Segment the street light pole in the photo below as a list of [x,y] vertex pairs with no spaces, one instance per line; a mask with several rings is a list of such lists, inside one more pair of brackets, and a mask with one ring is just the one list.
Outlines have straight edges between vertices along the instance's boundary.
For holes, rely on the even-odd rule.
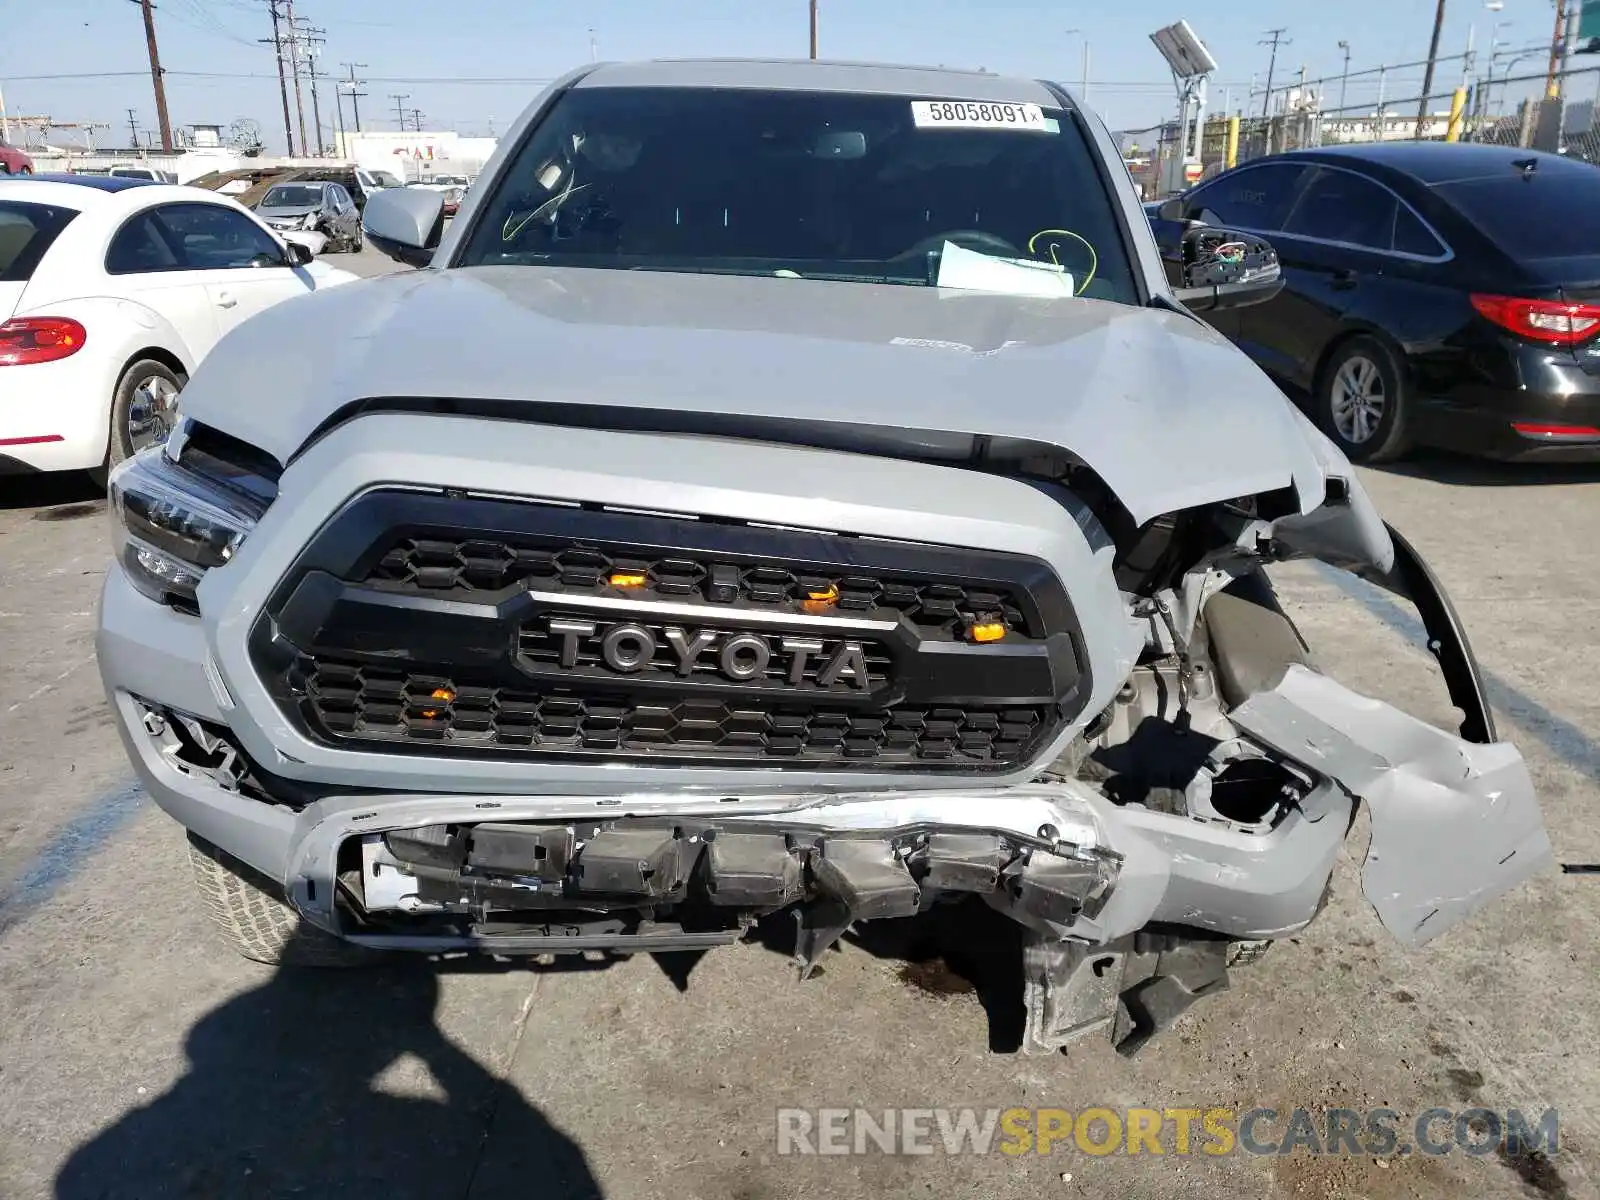
[[1343,68],[1341,78],[1341,83],[1339,109],[1341,113],[1345,110],[1346,98],[1351,51],[1350,42],[1341,39],[1337,44],[1343,52]]
[[1083,41],[1082,64],[1080,88],[1080,101],[1087,104],[1089,89],[1091,47],[1088,38],[1082,29],[1075,27],[1064,31],[1065,36],[1078,35]]
[[809,7],[809,56],[811,60],[816,60],[818,56],[818,0],[810,0]]

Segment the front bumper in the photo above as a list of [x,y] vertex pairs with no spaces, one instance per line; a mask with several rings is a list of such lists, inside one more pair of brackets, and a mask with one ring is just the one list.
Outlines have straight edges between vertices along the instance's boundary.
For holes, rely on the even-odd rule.
[[[1024,782],[928,790],[883,788],[829,793],[800,788],[747,794],[619,786],[608,794],[509,793],[505,791],[364,789],[332,784],[292,805],[251,798],[178,761],[149,730],[148,708],[171,709],[226,728],[232,700],[207,653],[200,620],[154,605],[112,569],[103,596],[99,649],[118,726],[141,779],[159,806],[195,833],[279,882],[308,921],[348,937],[333,899],[342,847],[385,831],[451,824],[674,821],[715,830],[779,829],[803,840],[843,838],[903,846],[907,837],[938,833],[991,835],[1042,863],[1090,864],[1098,876],[1093,900],[1070,910],[1018,906],[1018,889],[994,884],[990,902],[1057,938],[1107,944],[1156,923],[1180,925],[1242,940],[1278,937],[1305,926],[1316,914],[1358,797],[1373,810],[1373,837],[1365,869],[1366,893],[1391,931],[1404,941],[1426,942],[1550,863],[1550,850],[1524,763],[1511,745],[1465,741],[1297,666],[1271,691],[1258,694],[1232,714],[1236,724],[1256,741],[1301,766],[1318,784],[1271,829],[1255,829],[1112,803],[1087,783],[1046,775]],[[475,936],[456,934],[411,940],[408,948],[441,950],[479,945]]]
[[[283,884],[292,902],[309,921],[328,931],[368,945],[435,950],[482,948],[483,940],[473,936],[367,937],[343,924],[334,900],[341,847],[384,832],[444,825],[605,822],[624,832],[659,818],[725,833],[776,829],[801,840],[816,839],[819,862],[833,842],[887,844],[932,834],[990,836],[1029,851],[1032,862],[1052,869],[1074,864],[1101,880],[1092,903],[1052,909],[1041,900],[1015,913],[1083,941],[1105,943],[1156,922],[1190,925],[1243,940],[1273,938],[1303,928],[1316,913],[1352,814],[1351,799],[1327,782],[1270,831],[1259,833],[1113,804],[1077,780],[1050,779],[1004,788],[742,798],[662,793],[612,797],[335,793],[296,810],[250,798],[178,764],[146,726],[147,705],[126,692],[112,693],[119,728],[142,782],[160,807],[189,829]],[[873,915],[911,915],[914,905]],[[998,880],[989,890],[1005,902]]]

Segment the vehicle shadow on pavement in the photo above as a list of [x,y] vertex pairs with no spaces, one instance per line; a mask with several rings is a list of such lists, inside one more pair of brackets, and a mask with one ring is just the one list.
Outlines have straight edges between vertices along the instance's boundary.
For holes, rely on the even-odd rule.
[[1374,465],[1370,469],[1393,474],[1464,486],[1527,486],[1575,484],[1600,482],[1600,463],[1509,463],[1471,458],[1439,451],[1417,451],[1401,461]]
[[[848,933],[840,940],[880,959],[899,962],[898,976],[910,989],[941,998],[974,995],[988,1020],[988,1050],[1006,1055],[1020,1051],[1026,1026],[1023,987],[1022,941],[1020,927],[975,897],[937,906],[912,918],[870,921]],[[794,955],[796,926],[790,909],[761,921],[756,934],[763,947],[790,958]],[[825,973],[827,958],[825,954],[816,970]]]
[[47,474],[0,476],[0,510],[50,507],[60,505],[97,504],[104,501],[105,491],[85,472],[60,472]]
[[452,1042],[435,1023],[441,966],[422,962],[372,971],[279,971],[264,985],[228,1001],[195,1023],[185,1043],[189,1071],[168,1091],[78,1148],[56,1178],[56,1195],[66,1200],[310,1196],[427,1198],[506,1194],[494,1181],[512,1185],[515,1194],[578,1200],[601,1195],[582,1151],[507,1084]]

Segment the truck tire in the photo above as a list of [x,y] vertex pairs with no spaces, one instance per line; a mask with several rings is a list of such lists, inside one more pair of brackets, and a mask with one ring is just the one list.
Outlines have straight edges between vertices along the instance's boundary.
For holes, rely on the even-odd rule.
[[225,941],[246,959],[273,965],[329,967],[355,967],[375,964],[385,957],[379,952],[349,944],[303,921],[282,896],[282,889],[267,877],[191,832],[188,837],[191,863],[200,900]]

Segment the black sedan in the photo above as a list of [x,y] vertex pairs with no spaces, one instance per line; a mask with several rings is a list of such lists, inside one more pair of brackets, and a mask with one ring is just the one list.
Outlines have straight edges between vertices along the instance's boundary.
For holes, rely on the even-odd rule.
[[1532,150],[1484,145],[1407,142],[1300,151],[1254,160],[1147,211],[1170,272],[1179,271],[1179,241],[1192,220],[1259,232],[1278,250],[1286,283],[1278,297],[1258,306],[1218,311],[1208,319],[1304,402],[1312,419],[1357,462],[1396,459],[1416,443],[1507,459],[1600,460],[1600,168]]

